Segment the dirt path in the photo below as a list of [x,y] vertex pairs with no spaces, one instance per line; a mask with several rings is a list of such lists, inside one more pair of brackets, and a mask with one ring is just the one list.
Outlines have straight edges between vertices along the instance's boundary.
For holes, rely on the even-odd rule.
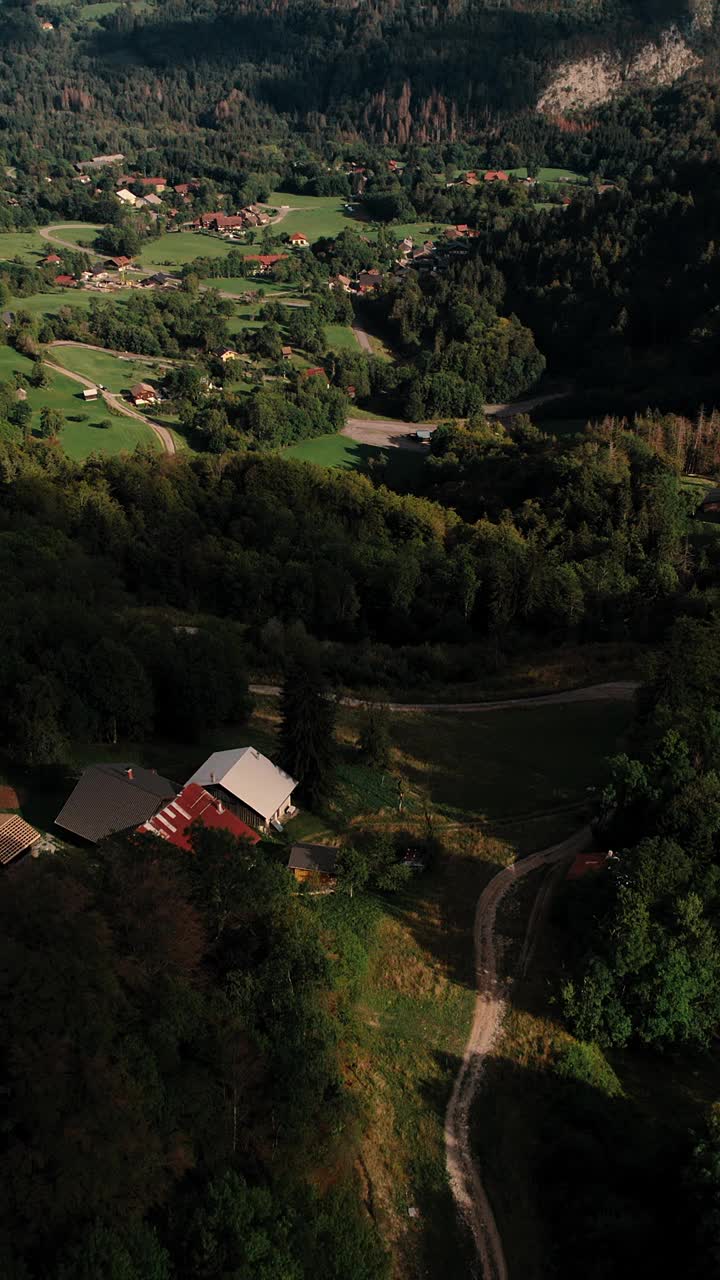
[[[108,391],[101,393],[106,404],[114,409],[123,416],[132,418],[145,424],[157,437],[166,453],[173,455],[177,452],[176,443],[171,431],[163,425],[147,417],[129,406],[119,397]],[[54,372],[60,373],[81,385],[88,388],[96,388],[97,384],[93,381],[64,367],[52,361],[44,359],[43,364]]]
[[477,995],[472,1026],[445,1116],[445,1142],[448,1177],[459,1216],[471,1233],[480,1264],[483,1280],[508,1280],[508,1270],[502,1241],[481,1176],[473,1157],[469,1123],[472,1105],[481,1080],[485,1060],[497,1039],[506,1010],[506,985],[498,974],[495,941],[495,925],[497,910],[506,893],[523,877],[540,868],[551,867],[573,856],[584,848],[590,837],[589,828],[584,828],[565,841],[514,863],[496,875],[481,894],[477,904],[474,929],[474,945]]
[[99,257],[97,253],[83,246],[60,237],[55,232],[62,230],[102,230],[100,224],[75,223],[61,223],[39,228],[38,233],[40,237],[53,244],[84,254],[89,257]]
[[[638,687],[638,683],[634,681],[613,681],[586,687],[561,691],[549,694],[480,702],[444,703],[379,703],[391,711],[472,713],[477,712],[489,712],[517,708],[600,701],[631,701]],[[281,685],[250,684],[250,692],[262,696],[280,697]],[[373,700],[342,696],[338,701],[344,706],[357,708],[370,705]]]
[[362,325],[357,314],[355,314],[352,321],[352,329],[354,334],[361,349],[371,356],[373,354],[373,350],[370,337],[368,333]]
[[182,362],[181,358],[174,358],[149,355],[106,348],[100,345],[74,340],[53,340],[45,345],[49,348],[66,347],[90,350],[113,356],[125,360],[135,360],[169,367]]
[[[418,443],[413,437],[419,429],[430,429],[438,425],[439,418],[433,421],[420,423],[396,419],[367,419],[350,417],[341,433],[359,442],[383,448],[390,447],[416,450],[424,450],[427,446]],[[484,405],[484,411],[487,416],[503,419],[530,412],[540,405],[567,395],[567,391],[542,395],[519,401]],[[352,327],[358,341],[363,349],[371,353],[370,339],[355,317]]]

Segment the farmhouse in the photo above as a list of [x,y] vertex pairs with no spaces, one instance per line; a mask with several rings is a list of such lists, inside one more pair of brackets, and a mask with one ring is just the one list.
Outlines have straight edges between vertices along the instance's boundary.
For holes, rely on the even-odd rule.
[[157,209],[163,207],[163,203],[160,197],[156,193],[151,191],[149,194],[142,198],[144,205]]
[[61,287],[75,287],[77,284],[77,280],[73,276],[66,274],[61,274],[55,277],[54,282],[57,285]]
[[167,182],[166,178],[160,177],[141,177],[136,179],[137,183],[143,187],[150,188],[157,192],[161,192],[165,190],[167,186]]
[[331,290],[338,289],[346,292],[350,291],[352,282],[350,278],[339,273],[338,275],[329,279],[328,285]]
[[302,371],[302,378],[307,379],[321,377],[325,382],[326,386],[330,385],[327,374],[324,368],[320,367],[311,367]]
[[60,256],[55,253],[49,253],[42,261],[42,265],[46,266],[53,265],[58,265],[62,262]]
[[382,277],[379,270],[373,268],[368,271],[360,272],[358,276],[358,288],[360,293],[364,293],[379,288],[382,282]]
[[239,358],[239,354],[235,349],[227,347],[219,347],[214,353],[215,357],[225,364],[230,361],[235,360]]
[[111,835],[134,828],[151,817],[176,794],[176,787],[167,779],[150,770],[131,764],[102,763],[86,768],[56,819],[56,825],[94,844]]
[[247,255],[245,261],[259,264],[260,273],[263,274],[270,270],[276,263],[287,258],[287,254],[263,254],[259,255]]
[[309,239],[302,233],[296,232],[289,235],[289,243],[295,248],[304,248],[309,247]]
[[484,182],[505,182],[509,181],[509,176],[507,172],[500,170],[495,171],[488,171],[484,173]]
[[293,845],[287,865],[297,881],[301,883],[310,880],[326,885],[334,885],[337,875],[337,859],[338,851],[337,847],[301,843]]
[[136,195],[126,188],[122,188],[116,191],[116,197],[124,204],[133,208],[137,203],[139,198]]
[[246,747],[214,752],[190,778],[188,783],[196,783],[222,802],[251,827],[260,828],[295,812],[290,798],[298,783],[254,748]]
[[120,255],[121,256],[112,257],[106,260],[105,265],[106,268],[114,268],[121,271],[131,265],[132,259],[128,257]]
[[144,406],[156,404],[158,399],[156,390],[148,383],[141,382],[134,385],[130,390],[130,396],[136,406]]
[[27,852],[34,853],[39,847],[43,837],[17,814],[1,814],[0,819],[0,865],[6,866]]
[[139,832],[153,835],[185,851],[190,851],[193,832],[199,829],[223,830],[254,845],[260,841],[259,833],[245,823],[218,798],[214,797],[202,787],[194,783],[188,783],[174,799],[139,826]]

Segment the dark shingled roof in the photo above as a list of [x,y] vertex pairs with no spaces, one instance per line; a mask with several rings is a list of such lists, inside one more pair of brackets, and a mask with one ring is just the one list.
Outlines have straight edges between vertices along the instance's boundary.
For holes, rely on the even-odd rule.
[[176,788],[170,781],[154,772],[135,765],[104,763],[86,768],[56,819],[57,825],[88,841],[95,843],[113,834],[136,827],[150,818],[176,793]]
[[338,851],[337,847],[308,844],[294,844],[291,850],[288,866],[291,870],[304,870],[317,872],[328,875],[335,875]]

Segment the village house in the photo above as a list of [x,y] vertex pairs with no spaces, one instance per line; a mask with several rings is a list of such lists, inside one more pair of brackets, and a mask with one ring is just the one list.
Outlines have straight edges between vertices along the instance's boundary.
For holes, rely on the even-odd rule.
[[214,752],[188,781],[197,784],[220,800],[248,825],[257,829],[279,821],[295,812],[291,797],[298,783],[254,748],[248,746],[241,748]]
[[284,346],[281,348],[281,352],[283,359],[291,359],[293,352],[293,348],[290,346]]
[[237,360],[239,357],[239,353],[235,349],[227,347],[221,347],[214,352],[215,358],[220,360],[224,364],[230,361]]
[[292,871],[296,881],[300,883],[311,882],[321,886],[330,887],[335,884],[337,877],[337,865],[338,847],[299,843],[292,846],[288,862],[288,869]]
[[76,287],[78,282],[75,277],[68,274],[61,274],[55,277],[54,282],[58,286],[67,288]]
[[159,193],[163,191],[167,188],[167,180],[163,177],[138,177],[135,181],[145,188],[150,188]]
[[262,275],[268,271],[278,262],[287,258],[287,254],[262,254],[260,255],[247,255],[245,259],[246,263],[255,263],[259,264],[259,270]]
[[130,207],[136,207],[139,198],[132,192],[126,188],[122,188],[116,191],[116,196],[121,203]]
[[150,384],[143,382],[139,382],[130,389],[130,396],[136,407],[156,405],[158,399],[157,392]]
[[6,866],[13,862],[22,855],[28,853],[36,855],[42,842],[42,835],[16,813],[0,814],[0,865]]
[[160,197],[155,192],[152,192],[141,198],[143,204],[155,209],[163,207],[163,203]]
[[509,176],[507,172],[501,170],[491,171],[484,172],[483,179],[486,182],[505,182],[509,181]]
[[123,271],[132,264],[132,258],[121,255],[113,257],[107,259],[104,265],[106,269],[110,268],[114,268],[120,271]]
[[93,387],[84,387],[82,393],[83,398],[86,402],[93,401],[97,401],[99,393],[99,388],[95,386]]
[[138,833],[153,835],[184,851],[191,851],[193,833],[200,829],[225,831],[253,846],[260,841],[260,834],[244,822],[218,798],[213,796],[198,784],[188,782],[181,792],[138,827]]
[[101,763],[85,769],[55,821],[56,825],[91,843],[96,843],[114,834],[133,829],[150,818],[171,799],[175,796],[177,789],[172,782],[151,770],[132,764]]
[[315,378],[319,378],[324,379],[326,387],[329,387],[330,383],[325,369],[321,367],[311,367],[302,371],[302,378],[306,379]]
[[382,277],[381,272],[377,269],[371,269],[368,271],[360,272],[358,276],[358,289],[360,293],[365,293],[371,291],[380,287],[382,283]]
[[289,235],[289,243],[295,248],[305,248],[309,247],[309,239],[302,233],[296,232]]
[[42,261],[43,266],[59,265],[61,262],[60,256],[53,252],[50,252]]
[[339,274],[338,275],[329,279],[328,286],[331,290],[341,290],[345,292],[350,292],[352,285],[351,279],[345,275]]

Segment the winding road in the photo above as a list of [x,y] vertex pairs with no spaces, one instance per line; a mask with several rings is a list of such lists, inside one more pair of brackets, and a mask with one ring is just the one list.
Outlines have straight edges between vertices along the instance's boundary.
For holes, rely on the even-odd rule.
[[[103,391],[102,396],[106,404],[122,415],[144,423],[155,435],[166,453],[173,456],[177,451],[176,443],[172,433],[167,427],[140,413],[129,405],[118,396],[108,391]],[[42,363],[51,370],[61,374],[87,388],[97,388],[97,383],[60,365],[48,359],[43,359]]]
[[471,1234],[481,1266],[483,1280],[508,1280],[508,1270],[502,1240],[482,1178],[473,1156],[470,1128],[471,1109],[480,1083],[485,1062],[499,1036],[507,1005],[507,984],[498,974],[495,929],[497,911],[506,893],[521,879],[538,869],[550,867],[569,859],[585,848],[590,839],[590,829],[585,827],[563,842],[515,862],[496,875],[485,888],[477,903],[474,927],[474,945],[477,994],[472,1026],[446,1113],[444,1130],[447,1168],[450,1185],[459,1215]]
[[[391,711],[472,713],[573,703],[582,703],[600,701],[631,701],[638,687],[638,682],[625,680],[609,682],[551,693],[490,701],[443,703],[398,703],[344,696],[338,699],[340,705],[357,708],[372,705],[373,701]],[[280,697],[282,690],[281,686],[273,684],[250,684],[250,692],[259,696]]]

